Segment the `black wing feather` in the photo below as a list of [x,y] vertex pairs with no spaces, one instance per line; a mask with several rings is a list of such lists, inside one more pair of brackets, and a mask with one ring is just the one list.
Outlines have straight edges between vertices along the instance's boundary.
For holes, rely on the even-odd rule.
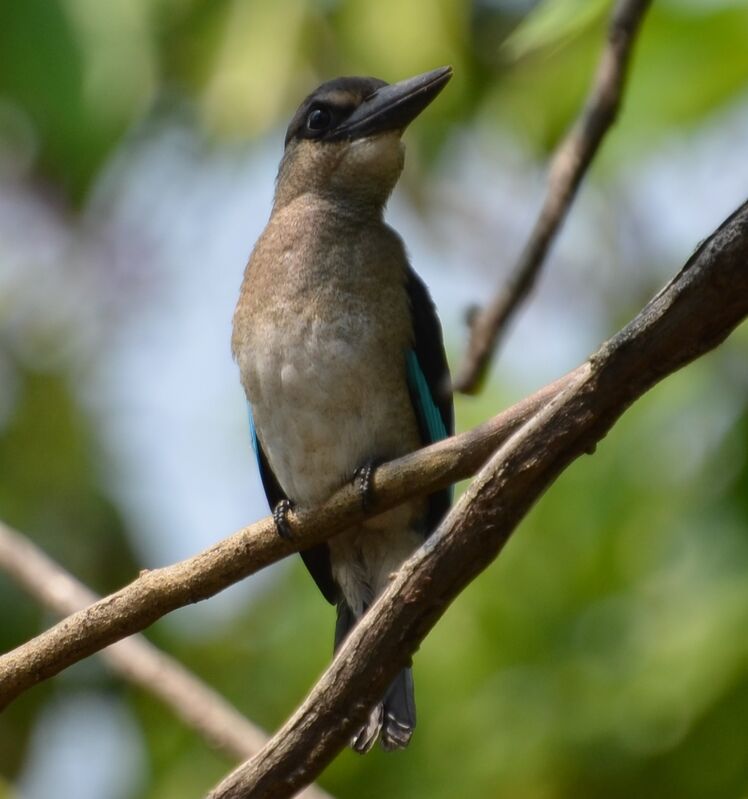
[[[409,266],[406,285],[410,304],[414,334],[414,348],[417,359],[428,385],[435,404],[438,409],[448,436],[454,435],[454,413],[450,375],[444,347],[442,330],[433,301],[426,286],[414,270]],[[427,523],[427,536],[436,528],[450,507],[452,494],[451,489],[445,489],[430,496]],[[433,443],[425,422],[417,413],[420,434],[423,445]],[[412,397],[414,408],[418,407],[416,398]]]
[[[323,595],[332,604],[336,604],[338,597],[338,591],[332,576],[329,551],[327,544],[323,543],[299,552],[307,568]],[[271,509],[275,507],[279,502],[287,498],[279,484],[270,466],[266,456],[258,439],[256,439],[256,450],[262,484]]]
[[[454,415],[449,371],[443,341],[441,326],[432,300],[424,283],[411,267],[407,269],[406,284],[412,317],[415,353],[443,422],[448,435],[454,435]],[[300,552],[301,557],[324,597],[334,605],[338,600],[338,590],[332,576],[328,544],[324,543]],[[287,499],[275,476],[259,441],[253,429],[253,435],[262,484],[269,503],[272,509],[282,500]],[[427,535],[435,529],[448,510],[451,503],[451,489],[445,489],[430,496],[427,520]],[[424,419],[416,412],[422,444],[433,443]],[[416,398],[412,397],[414,408],[418,408]]]

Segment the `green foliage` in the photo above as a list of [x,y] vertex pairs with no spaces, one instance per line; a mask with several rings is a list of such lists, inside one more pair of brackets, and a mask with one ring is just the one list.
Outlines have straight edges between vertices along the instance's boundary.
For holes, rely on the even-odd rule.
[[20,383],[15,409],[0,436],[0,473],[4,474],[0,488],[0,503],[5,521],[32,536],[45,551],[97,591],[108,591],[124,582],[133,572],[135,564],[124,536],[118,513],[103,492],[97,476],[98,464],[85,417],[72,398],[63,376],[26,370],[21,368],[16,376]]
[[[531,513],[498,561],[457,599],[414,659],[420,725],[407,754],[341,755],[321,780],[337,797],[538,797],[736,797],[748,794],[748,758],[743,727],[748,710],[748,412],[745,400],[745,329],[723,351],[670,380],[630,411],[594,454],[574,464]],[[130,130],[136,130],[176,97],[216,144],[263,135],[283,124],[296,100],[320,80],[336,74],[369,73],[393,80],[445,63],[455,65],[455,79],[408,142],[426,167],[453,133],[477,125],[508,131],[541,160],[565,133],[586,95],[602,44],[609,3],[547,0],[523,16],[518,3],[409,0],[279,0],[273,4],[247,0],[26,0],[0,4],[0,169],[23,150],[33,160],[33,181],[71,200],[71,230],[87,217],[87,198]],[[101,593],[119,587],[138,572],[119,506],[108,494],[98,429],[75,389],[80,362],[46,368],[15,352],[10,295],[0,297],[0,354],[8,363],[0,387],[0,518],[32,536],[52,557]],[[624,115],[604,148],[606,178],[745,96],[748,76],[748,3],[655,2],[635,51]],[[297,560],[277,573],[238,616],[216,625],[194,624],[189,636],[163,622],[148,633],[259,723],[273,730],[289,715],[330,659],[334,616]],[[38,715],[56,692],[74,685],[121,693],[141,729],[148,763],[142,796],[150,799],[201,795],[231,765],[148,697],[86,667],[29,693],[0,716],[0,797],[11,797]],[[29,638],[53,620],[0,575],[0,644],[5,650]],[[459,401],[457,419],[464,430],[508,404],[506,386],[494,383],[479,399]],[[29,319],[22,335],[30,339],[45,325]]]
[[[83,412],[72,399],[64,378],[57,374],[29,370],[15,363],[16,401],[5,424],[0,429],[0,511],[3,521],[28,535],[53,558],[94,589],[107,594],[126,582],[137,569],[117,511],[103,492],[96,473],[95,450]],[[52,694],[52,687],[48,684],[25,696],[0,715],[0,774],[14,774],[23,762],[30,733],[38,713]],[[7,651],[29,639],[54,621],[36,603],[0,573],[0,651]],[[98,680],[98,672],[77,673],[83,681]]]
[[125,3],[109,3],[106,19],[96,19],[97,3],[64,3],[57,0],[28,0],[22,3],[7,2],[0,4],[0,98],[15,105],[18,111],[30,121],[39,151],[39,168],[74,198],[80,197],[141,106],[150,88],[147,79],[147,60],[131,58],[136,54],[126,48],[127,32],[117,27],[128,22],[119,11]]
[[[325,3],[312,0],[286,0],[272,4],[236,0],[144,3],[119,0],[107,4],[106,14],[91,0],[31,0],[0,5],[0,98],[30,123],[39,153],[38,166],[78,200],[126,130],[138,120],[153,100],[178,93],[196,104],[206,130],[231,137],[258,134],[282,123],[297,99],[319,80],[339,73],[370,73],[394,80],[443,63],[453,63],[457,72],[449,91],[431,111],[431,130],[442,131],[483,113],[515,128],[532,148],[547,152],[567,129],[586,93],[603,38],[608,5],[601,1],[555,0],[542,3],[523,19],[500,4],[468,4],[459,0]],[[748,3],[718,4],[655,3],[638,46],[620,141],[620,158],[680,126],[694,124],[741,93],[748,75],[748,49],[743,46],[748,28]]]

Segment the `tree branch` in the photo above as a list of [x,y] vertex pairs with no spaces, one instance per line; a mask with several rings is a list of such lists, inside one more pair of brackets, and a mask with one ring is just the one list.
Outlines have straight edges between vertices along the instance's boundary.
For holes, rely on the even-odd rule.
[[358,491],[351,485],[344,487],[319,509],[300,509],[288,515],[294,538],[292,544],[277,535],[272,517],[266,517],[193,557],[168,567],[144,572],[128,586],[71,615],[55,626],[0,658],[0,710],[27,689],[116,641],[140,631],[171,611],[206,598],[295,551],[321,542],[364,518],[395,506],[411,496],[427,494],[474,474],[502,441],[530,417],[573,378],[571,373],[474,429],[379,467],[374,475],[374,496],[367,513],[363,512]]
[[571,205],[581,182],[605,135],[614,122],[620,107],[631,50],[645,12],[652,0],[618,0],[611,16],[607,40],[590,93],[578,120],[557,149],[550,167],[547,194],[538,219],[510,278],[486,308],[472,315],[468,348],[454,386],[456,390],[470,394],[478,391],[487,373],[491,358],[509,321],[533,287],[551,245],[556,236]]
[[[100,654],[118,674],[157,698],[188,726],[198,732],[211,745],[239,761],[251,757],[267,742],[266,733],[242,715],[220,695],[186,669],[178,661],[161,651],[142,636],[135,636],[104,649]],[[97,601],[99,597],[52,560],[27,537],[0,522],[0,567],[15,583],[52,612],[65,616]],[[329,795],[315,786],[309,786],[300,796],[304,799],[330,799]]]
[[209,795],[209,799],[282,799],[316,776],[345,743],[454,598],[499,554],[515,527],[546,488],[576,457],[591,452],[629,405],[660,380],[719,344],[748,314],[748,202],[702,244],[678,275],[620,332],[600,348],[553,399],[500,447],[434,534],[401,568],[389,587],[350,634],[331,665],[298,710],[260,753],[232,773]]
[[[703,243],[678,276],[626,327],[583,366],[478,428],[380,467],[375,477],[374,515],[414,495],[429,493],[474,472],[500,443],[556,396],[537,421],[513,438],[444,524],[410,562],[346,645],[321,683],[339,686],[326,704],[316,691],[312,699],[321,702],[319,720],[308,715],[313,702],[306,702],[291,721],[287,744],[279,750],[277,735],[248,768],[256,776],[258,763],[265,763],[263,781],[278,766],[267,796],[287,796],[292,785],[300,787],[323,767],[416,646],[460,588],[495,556],[523,513],[569,461],[592,448],[627,406],[658,380],[719,343],[748,313],[748,205],[743,206]],[[0,659],[0,701],[5,704],[27,688],[116,640],[139,630],[177,606],[204,598],[292,551],[321,541],[365,517],[355,489],[347,485],[319,509],[301,510],[289,519],[296,539],[294,547],[277,536],[269,517],[189,560],[145,574],[125,588],[71,617]],[[313,747],[289,776],[287,766],[300,755],[299,730],[309,729]],[[397,626],[372,627],[382,615],[399,620]],[[374,657],[368,666],[360,655],[373,640]],[[392,610],[392,595],[403,585],[398,609]],[[412,583],[414,563],[427,576]],[[232,783],[244,792],[243,769]],[[356,663],[366,678],[355,683]],[[251,792],[225,795],[259,795],[249,782]]]

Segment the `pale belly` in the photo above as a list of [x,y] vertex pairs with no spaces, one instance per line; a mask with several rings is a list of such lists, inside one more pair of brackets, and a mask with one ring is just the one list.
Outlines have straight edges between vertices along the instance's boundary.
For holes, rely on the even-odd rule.
[[239,358],[259,438],[271,467],[284,491],[293,501],[303,504],[318,504],[351,478],[356,470],[367,462],[391,458],[415,449],[419,443],[417,428],[406,385],[404,348],[368,347],[360,335],[339,326],[332,329],[312,320],[298,320],[295,326],[284,325],[283,336],[271,329],[257,337],[253,352]]
[[[308,506],[320,504],[353,478],[357,469],[368,463],[389,460],[419,447],[420,436],[406,381],[406,356],[413,338],[405,279],[406,257],[399,238],[378,220],[362,219],[353,224],[348,214],[338,215],[335,207],[311,195],[306,195],[276,211],[250,258],[235,316],[232,345],[252,412],[260,444],[283,493],[295,503]],[[354,614],[359,615],[422,538],[426,499],[418,499],[373,518],[328,540],[333,577]]]

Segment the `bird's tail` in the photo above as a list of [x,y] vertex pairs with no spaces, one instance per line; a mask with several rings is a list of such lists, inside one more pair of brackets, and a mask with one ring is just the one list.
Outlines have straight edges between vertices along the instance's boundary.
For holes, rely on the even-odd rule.
[[416,725],[416,713],[412,672],[410,667],[406,667],[396,676],[385,695],[383,702],[383,722],[381,730],[381,744],[383,749],[390,751],[407,747]]
[[[403,748],[408,745],[416,724],[416,714],[413,682],[411,668],[406,666],[393,680],[383,698],[372,710],[368,720],[353,736],[350,743],[352,750],[362,754],[369,752],[379,736],[383,750],[390,751]],[[337,606],[337,619],[335,631],[335,651],[337,649],[357,620],[345,601],[341,600]]]

